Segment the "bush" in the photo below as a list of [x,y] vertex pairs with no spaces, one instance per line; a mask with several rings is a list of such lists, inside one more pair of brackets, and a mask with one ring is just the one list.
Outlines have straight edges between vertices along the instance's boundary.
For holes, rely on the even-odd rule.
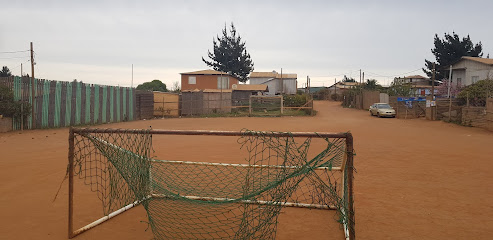
[[485,79],[487,80],[482,80],[477,82],[474,84],[470,85],[465,88],[459,93],[458,98],[459,99],[461,104],[466,104],[468,98],[469,100],[469,104],[472,106],[485,106],[486,104],[486,98],[493,95],[493,80]]
[[0,115],[2,115],[6,117],[21,117],[23,114],[25,118],[26,117],[30,114],[31,105],[29,103],[25,103],[18,101],[14,101],[14,97],[13,92],[10,88],[6,87],[7,86],[0,85]]
[[300,94],[302,95],[296,94],[298,95],[283,95],[283,105],[286,107],[301,107],[307,103],[308,99],[310,99],[310,97],[306,94]]

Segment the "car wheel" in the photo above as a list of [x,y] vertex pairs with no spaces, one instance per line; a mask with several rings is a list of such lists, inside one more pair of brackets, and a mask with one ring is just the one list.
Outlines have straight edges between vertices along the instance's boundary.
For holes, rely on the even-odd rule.
[[380,118],[381,117],[379,112],[378,114],[377,112],[377,117]]
[[370,111],[370,116],[373,116],[373,114],[370,110],[369,113]]

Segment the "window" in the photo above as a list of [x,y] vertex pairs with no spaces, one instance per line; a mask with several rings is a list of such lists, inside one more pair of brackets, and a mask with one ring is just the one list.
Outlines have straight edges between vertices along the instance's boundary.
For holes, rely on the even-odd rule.
[[462,80],[461,78],[457,78],[457,86],[462,86],[462,82],[461,84]]
[[479,76],[472,76],[472,82],[473,84],[477,82],[478,82],[479,78]]
[[188,80],[188,84],[196,84],[196,77],[194,76],[189,76]]
[[228,89],[229,87],[229,77],[223,77],[219,76],[217,82],[217,88],[220,89]]

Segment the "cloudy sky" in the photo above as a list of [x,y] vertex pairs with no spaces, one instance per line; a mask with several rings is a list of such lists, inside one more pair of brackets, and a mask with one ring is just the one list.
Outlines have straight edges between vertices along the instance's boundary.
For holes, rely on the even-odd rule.
[[424,66],[424,59],[432,59],[433,35],[455,32],[462,36],[470,35],[473,42],[482,42],[484,55],[493,54],[493,36],[491,17],[493,1],[426,1],[422,0],[394,1],[254,1],[106,1],[102,0],[68,1],[29,1],[17,0],[2,4],[0,28],[0,65],[9,67],[15,75],[20,75],[20,64],[23,63],[24,72],[30,73],[29,52],[11,52],[28,50],[30,41],[34,43],[36,69],[35,76],[39,78],[68,81],[75,79],[85,82],[111,85],[130,86],[132,77],[132,63],[134,67],[134,85],[159,78],[169,86],[180,79],[179,73],[207,69],[201,59],[212,46],[212,40],[226,25],[233,21],[255,63],[255,71],[282,70],[286,73],[298,73],[299,88],[309,75],[313,86],[327,86],[347,75],[359,80],[359,70],[365,71],[365,78],[377,79],[381,84],[388,84],[396,76],[423,74],[420,68]]

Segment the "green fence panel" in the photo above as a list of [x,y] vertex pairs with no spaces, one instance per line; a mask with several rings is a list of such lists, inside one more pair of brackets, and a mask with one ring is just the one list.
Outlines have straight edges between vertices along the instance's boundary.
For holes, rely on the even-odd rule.
[[66,100],[65,119],[65,126],[70,126],[71,120],[72,108],[71,110],[72,100],[72,83],[68,82],[66,88]]
[[121,118],[121,103],[120,94],[121,88],[119,87],[115,87],[116,93],[116,121],[119,122],[120,122]]
[[43,96],[42,109],[39,110],[42,111],[41,127],[43,128],[47,128],[48,126],[49,105],[50,89],[50,81],[46,80],[45,80],[43,86]]
[[88,85],[86,85],[85,98],[85,122],[83,123],[87,124],[90,124],[91,114],[91,87],[88,83]]
[[97,124],[99,121],[99,114],[100,104],[101,104],[99,100],[99,85],[94,85],[94,124]]
[[75,106],[76,109],[74,109],[75,113],[75,121],[74,125],[80,125],[81,123],[81,103],[82,99],[81,98],[81,83],[79,82],[75,82],[76,91]]
[[112,122],[114,121],[114,87],[110,86],[109,85],[110,95],[110,116],[109,121]]
[[55,103],[54,112],[54,127],[58,127],[61,126],[61,118],[60,120],[61,114],[61,97],[62,83],[58,81],[56,83],[55,96],[55,100],[54,105]]
[[122,100],[123,104],[123,118],[124,122],[126,119],[128,122],[128,115],[126,109],[127,111],[127,102],[126,98],[127,88],[123,88]]
[[107,100],[108,102],[107,95],[107,86],[102,86],[103,94],[103,98],[101,102],[102,106],[102,122],[104,123],[108,122],[106,121],[107,117]]

